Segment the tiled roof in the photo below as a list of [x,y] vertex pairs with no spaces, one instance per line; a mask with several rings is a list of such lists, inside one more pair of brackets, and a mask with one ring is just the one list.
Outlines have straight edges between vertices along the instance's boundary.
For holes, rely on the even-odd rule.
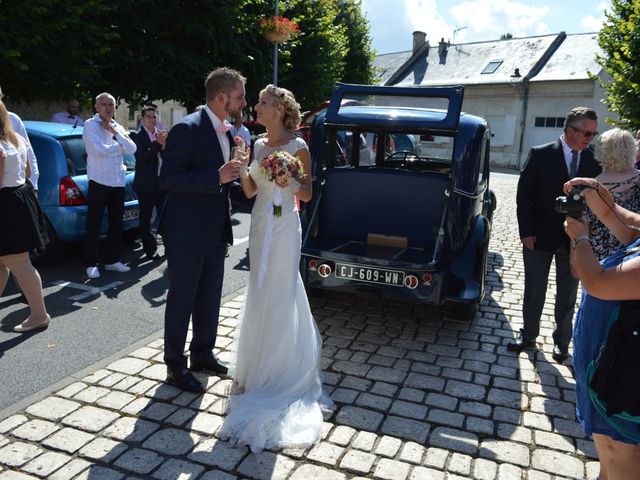
[[[394,85],[405,86],[421,85],[426,86],[492,84],[509,83],[517,68],[522,77],[532,73],[531,81],[550,80],[588,79],[587,70],[597,74],[601,69],[595,61],[595,55],[599,50],[596,33],[569,35],[559,34],[470,43],[446,46],[446,55],[439,53],[439,44],[433,45],[409,67],[390,83]],[[412,51],[407,51],[377,56],[374,64],[384,70],[379,83],[386,83],[411,56]],[[493,73],[482,73],[490,62],[500,63]],[[542,67],[535,75],[535,66]],[[551,52],[550,58],[543,60]]]

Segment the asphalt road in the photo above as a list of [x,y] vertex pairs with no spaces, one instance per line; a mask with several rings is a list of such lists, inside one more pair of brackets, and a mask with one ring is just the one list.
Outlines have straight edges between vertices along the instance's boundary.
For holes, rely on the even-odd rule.
[[[70,375],[109,356],[162,329],[167,286],[166,262],[150,262],[144,259],[140,243],[125,243],[123,261],[133,267],[130,273],[102,272],[101,278],[89,281],[84,274],[81,245],[67,245],[63,258],[54,265],[38,268],[43,281],[46,304],[52,319],[49,329],[35,333],[19,334],[12,332],[13,327],[23,321],[29,314],[28,306],[22,302],[11,284],[0,299],[0,411]],[[245,286],[248,276],[248,241],[250,218],[248,210],[233,212],[232,219],[235,241],[226,263],[223,297]],[[158,252],[164,253],[161,245]]]

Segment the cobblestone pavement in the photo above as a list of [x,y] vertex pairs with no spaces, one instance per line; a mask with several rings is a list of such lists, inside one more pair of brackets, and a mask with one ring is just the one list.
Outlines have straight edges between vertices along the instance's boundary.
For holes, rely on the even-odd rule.
[[[51,480],[136,478],[224,480],[243,479],[340,480],[354,479],[427,480],[595,479],[598,468],[593,442],[585,438],[574,414],[575,391],[570,369],[552,362],[552,308],[545,308],[538,351],[513,355],[504,348],[520,326],[523,273],[515,216],[515,180],[500,175],[492,183],[498,197],[498,210],[494,219],[487,291],[479,313],[472,322],[461,322],[439,309],[331,293],[311,292],[312,307],[324,340],[322,363],[325,386],[338,407],[325,421],[322,442],[308,450],[266,451],[257,455],[217,439],[213,434],[223,419],[230,380],[209,376],[206,394],[197,396],[163,384],[162,339],[158,339],[0,421],[0,479],[46,478]],[[242,300],[240,295],[223,305],[218,347],[224,352],[230,347]]]

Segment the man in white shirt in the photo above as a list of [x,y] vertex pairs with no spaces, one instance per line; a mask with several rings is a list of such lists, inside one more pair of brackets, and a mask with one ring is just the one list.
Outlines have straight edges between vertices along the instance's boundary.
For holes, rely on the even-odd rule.
[[62,112],[57,112],[52,116],[51,121],[52,122],[62,123],[75,126],[84,126],[84,121],[79,117],[80,106],[79,101],[74,98],[70,98],[67,104],[67,110]]
[[84,125],[83,138],[87,154],[87,174],[89,182],[87,221],[87,234],[85,248],[86,273],[89,278],[99,278],[98,261],[98,247],[101,223],[106,206],[108,213],[108,224],[107,247],[105,259],[105,269],[120,272],[128,272],[131,268],[118,261],[122,242],[122,221],[124,209],[126,174],[123,154],[134,154],[137,146],[130,138],[126,130],[113,119],[115,111],[115,98],[107,92],[97,95],[95,102],[95,116],[87,120]]

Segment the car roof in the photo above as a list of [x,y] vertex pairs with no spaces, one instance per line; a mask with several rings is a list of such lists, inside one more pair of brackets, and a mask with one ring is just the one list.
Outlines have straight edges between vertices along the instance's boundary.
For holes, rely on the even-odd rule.
[[83,131],[83,128],[79,126],[75,127],[71,125],[59,123],[38,121],[24,121],[25,127],[29,132],[44,134],[55,138],[59,138],[82,135]]
[[[388,128],[394,125],[401,127],[427,127],[435,125],[445,117],[447,113],[445,110],[407,107],[356,106],[340,107],[340,114],[341,120],[338,124],[353,125],[359,125],[363,127],[384,125]],[[485,120],[479,117],[461,112],[459,119],[460,124],[476,125],[485,123]],[[326,113],[322,113],[319,117],[320,121],[324,120]]]

